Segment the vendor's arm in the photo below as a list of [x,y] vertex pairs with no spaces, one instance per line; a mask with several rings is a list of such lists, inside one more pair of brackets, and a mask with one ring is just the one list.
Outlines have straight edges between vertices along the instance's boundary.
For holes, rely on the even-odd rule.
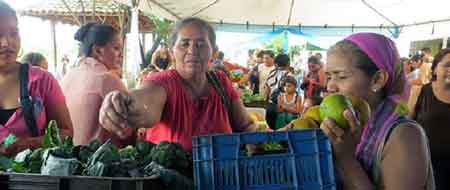
[[232,106],[232,124],[231,124],[234,130],[234,131],[241,132],[253,132],[257,131],[257,126],[250,117],[246,110],[244,105],[242,101],[239,99],[235,99],[231,102]]
[[128,93],[117,91],[113,91],[106,96],[101,107],[99,117],[100,122],[104,128],[116,134],[121,137],[125,136],[123,129],[127,127],[142,128],[151,127],[161,119],[162,112],[166,101],[167,95],[166,91],[159,85],[151,81],[144,81],[140,89],[134,90]]

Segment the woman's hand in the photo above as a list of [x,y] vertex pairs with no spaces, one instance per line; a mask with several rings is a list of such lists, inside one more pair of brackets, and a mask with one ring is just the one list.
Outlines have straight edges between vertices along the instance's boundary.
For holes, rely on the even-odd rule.
[[130,95],[124,92],[118,91],[113,91],[106,95],[104,100],[100,109],[99,117],[99,121],[102,126],[107,130],[117,135],[121,138],[127,138],[128,136],[126,132],[125,128],[133,126],[137,122],[133,120],[132,114],[136,112],[135,105],[134,107],[135,102]]
[[323,131],[329,138],[333,146],[333,150],[336,158],[339,161],[348,161],[354,159],[354,156],[357,144],[359,143],[361,132],[361,128],[358,120],[354,114],[351,110],[347,109],[343,113],[350,126],[349,130],[346,130],[339,127],[333,119],[328,117],[324,119],[320,127]]

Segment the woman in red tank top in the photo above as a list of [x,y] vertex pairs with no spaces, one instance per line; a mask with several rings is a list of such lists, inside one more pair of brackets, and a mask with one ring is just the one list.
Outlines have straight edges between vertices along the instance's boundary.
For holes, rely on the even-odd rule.
[[[124,128],[129,127],[138,128],[147,126],[146,140],[156,143],[163,141],[178,142],[188,151],[192,151],[192,137],[199,135],[251,131],[256,131],[256,126],[246,112],[237,92],[232,87],[231,83],[223,72],[214,72],[220,82],[224,92],[223,94],[217,92],[213,85],[207,79],[208,68],[207,64],[211,59],[213,53],[217,51],[216,38],[213,28],[206,22],[197,18],[185,18],[177,23],[172,33],[170,46],[175,59],[175,69],[161,72],[146,77],[140,89],[125,93],[117,91],[111,93],[106,96],[100,111],[100,121],[104,128],[124,137]],[[229,110],[225,107],[221,97],[224,93],[230,103]]]

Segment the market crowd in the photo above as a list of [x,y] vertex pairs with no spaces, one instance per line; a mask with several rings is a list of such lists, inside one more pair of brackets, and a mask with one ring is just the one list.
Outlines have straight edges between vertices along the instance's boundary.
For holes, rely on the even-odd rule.
[[[44,56],[37,53],[29,53],[19,60],[21,43],[16,12],[5,3],[0,3],[0,143],[11,133],[18,137],[12,144],[0,147],[0,155],[12,155],[24,149],[39,146],[48,122],[55,119],[63,136],[72,136],[75,144],[86,144],[95,139],[105,140],[111,139],[116,146],[123,147],[141,140],[156,143],[163,141],[178,142],[186,151],[192,151],[192,136],[226,133],[253,132],[261,129],[247,113],[247,109],[239,94],[246,91],[262,96],[269,131],[281,129],[300,116],[311,106],[318,105],[326,95],[335,93],[361,97],[371,106],[370,120],[362,127],[353,112],[346,110],[344,116],[350,124],[350,130],[342,130],[332,118],[326,118],[320,127],[332,143],[339,185],[345,189],[450,189],[450,138],[446,137],[450,121],[450,49],[441,49],[434,55],[428,47],[406,58],[400,59],[395,43],[388,37],[374,33],[354,33],[342,39],[325,52],[312,54],[301,60],[299,55],[289,55],[265,49],[249,49],[246,67],[230,63],[219,49],[213,27],[202,19],[190,17],[179,20],[174,26],[168,41],[162,44],[150,57],[148,65],[137,79],[138,88],[129,90],[121,79],[121,68],[123,60],[123,39],[119,31],[109,25],[92,23],[81,26],[73,37],[81,43],[78,66],[64,71],[64,76],[54,76],[47,71],[48,64]],[[229,77],[238,71],[242,77],[236,80]]]

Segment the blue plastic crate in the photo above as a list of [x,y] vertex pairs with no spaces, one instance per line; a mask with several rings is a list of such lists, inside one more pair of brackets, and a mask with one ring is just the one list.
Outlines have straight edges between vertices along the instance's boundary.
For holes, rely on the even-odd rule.
[[[334,190],[336,189],[331,145],[327,137],[318,129],[276,132],[241,133],[222,135],[213,135],[194,137],[193,142],[194,179],[198,190],[292,190]],[[249,156],[243,152],[243,144],[254,144],[273,141],[287,143],[287,148],[285,152],[280,153]]]

